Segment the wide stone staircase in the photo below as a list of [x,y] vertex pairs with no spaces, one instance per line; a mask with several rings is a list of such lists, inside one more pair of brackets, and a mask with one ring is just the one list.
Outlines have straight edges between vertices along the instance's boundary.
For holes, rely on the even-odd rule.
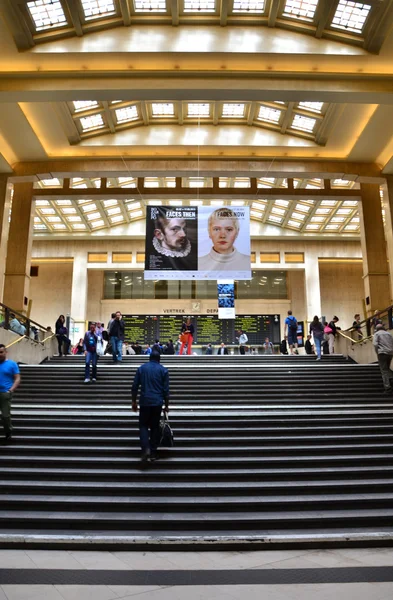
[[319,363],[311,356],[163,357],[162,362],[170,370],[171,390],[170,418],[175,437],[175,447],[162,450],[160,461],[146,465],[141,464],[136,415],[130,411],[132,380],[138,365],[147,357],[127,357],[121,365],[112,365],[110,357],[100,359],[97,384],[85,385],[83,357],[57,358],[39,366],[21,366],[22,383],[13,401],[14,436],[11,444],[0,442],[0,547],[90,547],[145,548],[159,544],[163,547],[281,547],[285,545],[386,544],[393,540],[393,397],[385,397],[378,366],[350,364],[340,356],[326,356]]

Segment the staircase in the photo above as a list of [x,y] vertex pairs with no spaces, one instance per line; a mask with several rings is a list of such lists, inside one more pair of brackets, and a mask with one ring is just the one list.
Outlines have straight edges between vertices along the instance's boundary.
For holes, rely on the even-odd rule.
[[112,365],[110,356],[100,359],[97,384],[84,385],[83,356],[55,359],[38,366],[21,366],[22,382],[13,402],[14,437],[11,444],[0,443],[0,547],[67,547],[145,548],[158,544],[168,547],[268,547],[389,543],[393,538],[393,398],[385,398],[378,366],[350,364],[340,356],[326,356],[319,363],[311,356],[163,357],[161,362],[170,369],[172,399],[170,417],[175,436],[175,448],[162,450],[159,462],[141,465],[136,415],[130,411],[130,389],[135,370],[146,357],[126,357],[121,365]]

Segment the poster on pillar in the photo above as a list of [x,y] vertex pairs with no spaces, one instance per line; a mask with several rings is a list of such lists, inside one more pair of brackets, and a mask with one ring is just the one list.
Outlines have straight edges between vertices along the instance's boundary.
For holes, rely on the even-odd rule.
[[218,315],[219,319],[235,319],[235,285],[234,280],[227,279],[217,280],[218,308]]
[[216,208],[204,206],[191,207],[147,206],[146,211],[145,280],[159,279],[168,280],[183,280],[187,279],[204,280],[233,279],[240,280],[251,279],[250,234],[250,220],[249,207],[222,207]]

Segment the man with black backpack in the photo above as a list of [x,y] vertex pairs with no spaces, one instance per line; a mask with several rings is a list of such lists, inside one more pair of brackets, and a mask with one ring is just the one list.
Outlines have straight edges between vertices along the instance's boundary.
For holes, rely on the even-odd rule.
[[292,315],[292,311],[288,309],[288,315],[285,320],[284,333],[284,337],[287,341],[289,346],[290,355],[299,354],[298,349],[298,345],[297,334],[298,324],[296,318]]

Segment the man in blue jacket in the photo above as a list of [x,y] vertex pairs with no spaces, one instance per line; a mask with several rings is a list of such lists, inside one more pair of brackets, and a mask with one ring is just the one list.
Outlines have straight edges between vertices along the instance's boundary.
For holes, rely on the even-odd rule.
[[153,461],[157,459],[157,449],[159,441],[159,427],[162,407],[165,403],[165,411],[169,412],[169,375],[168,370],[160,364],[160,354],[155,349],[150,355],[149,362],[141,365],[136,372],[132,388],[132,410],[136,413],[138,409],[137,402],[137,398],[139,387],[141,387],[141,391],[139,401],[139,425],[142,456],[143,461]]

